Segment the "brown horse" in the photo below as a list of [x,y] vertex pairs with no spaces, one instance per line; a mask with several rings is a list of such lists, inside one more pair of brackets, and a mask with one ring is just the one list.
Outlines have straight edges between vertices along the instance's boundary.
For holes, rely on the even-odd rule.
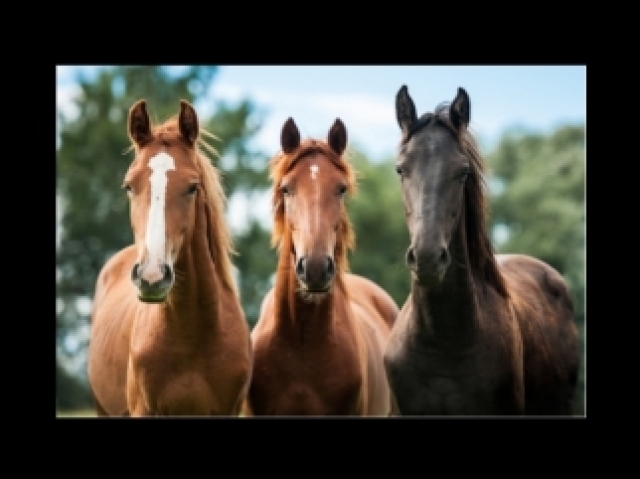
[[402,135],[397,163],[411,243],[405,259],[411,272],[411,291],[397,319],[385,356],[385,366],[401,415],[570,415],[579,364],[578,334],[571,299],[563,277],[549,265],[526,255],[495,255],[487,233],[483,175],[484,163],[468,127],[470,116],[470,100],[464,89],[460,88],[455,99],[418,119],[413,101],[404,85],[396,96],[396,112]]
[[383,365],[383,354],[398,308],[389,295],[371,281],[348,272],[347,252],[354,246],[354,236],[344,202],[344,194],[354,192],[356,187],[353,169],[343,156],[347,140],[345,125],[337,118],[329,132],[327,141],[308,139],[301,142],[298,129],[291,117],[284,124],[281,136],[282,151],[270,161],[274,218],[272,245],[280,249],[274,288],[263,299],[260,317],[252,333],[254,352],[254,373],[245,408],[245,415],[390,415],[391,397]]
[[144,99],[140,100],[129,109],[128,132],[136,155],[125,177],[123,187],[129,196],[131,223],[136,243],[121,250],[106,263],[98,276],[94,300],[88,367],[88,375],[98,415],[133,416],[168,415],[238,415],[250,382],[252,359],[249,330],[232,277],[232,242],[224,217],[225,197],[218,172],[199,148],[199,143],[216,153],[202,138],[196,113],[189,103],[181,100],[179,115],[159,125],[151,126]]

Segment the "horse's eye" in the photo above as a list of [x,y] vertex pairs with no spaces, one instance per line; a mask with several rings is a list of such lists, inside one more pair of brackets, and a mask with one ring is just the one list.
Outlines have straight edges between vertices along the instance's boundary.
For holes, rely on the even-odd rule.
[[399,165],[395,167],[395,169],[396,173],[400,176],[402,176],[403,172],[403,168]]
[[340,185],[337,190],[338,194],[342,196],[343,195],[345,194],[347,190],[347,186],[345,185]]
[[280,187],[280,191],[286,196],[290,195],[290,190],[288,186],[284,185]]
[[127,194],[131,194],[132,193],[132,189],[130,185],[125,183],[126,184],[123,184],[121,188],[127,192]]
[[192,195],[196,193],[199,185],[196,183],[189,185],[189,187],[187,191],[187,195]]
[[460,170],[459,177],[460,181],[464,183],[471,171],[471,169],[469,166],[465,166]]

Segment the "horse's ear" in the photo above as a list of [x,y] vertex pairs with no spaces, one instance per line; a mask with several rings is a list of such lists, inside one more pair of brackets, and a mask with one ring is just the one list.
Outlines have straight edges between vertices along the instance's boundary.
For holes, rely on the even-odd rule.
[[286,120],[283,126],[281,133],[281,144],[282,150],[286,153],[290,153],[298,147],[300,143],[300,134],[297,126],[291,117]]
[[414,103],[408,92],[407,86],[403,85],[399,90],[396,96],[396,114],[398,123],[402,131],[404,136],[407,136],[412,126],[418,120]]
[[194,109],[189,102],[182,100],[180,102],[180,111],[178,121],[180,133],[190,146],[194,146],[199,134],[199,125],[197,115]]
[[340,156],[341,156],[345,149],[347,144],[347,133],[346,128],[343,122],[337,117],[335,121],[330,129],[328,135],[328,143],[332,150]]
[[463,124],[466,128],[468,126],[470,119],[470,101],[467,92],[461,87],[459,87],[455,98],[451,104],[449,113],[451,121],[458,131]]
[[132,142],[139,146],[143,145],[150,140],[152,136],[150,122],[146,107],[146,100],[139,100],[129,109],[128,124],[128,130],[129,136]]

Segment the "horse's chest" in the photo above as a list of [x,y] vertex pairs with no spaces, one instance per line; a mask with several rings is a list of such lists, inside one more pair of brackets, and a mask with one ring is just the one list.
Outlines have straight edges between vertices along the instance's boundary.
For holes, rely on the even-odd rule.
[[478,367],[479,359],[482,355],[476,350],[472,349],[464,354],[443,352],[436,350],[413,349],[409,348],[386,359],[389,380],[402,415],[468,415],[493,413],[494,404],[493,393],[495,386],[495,378],[492,373]]
[[407,378],[409,383],[413,380],[413,385],[408,388],[414,392],[410,394],[398,394],[396,399],[402,415],[462,415],[475,414],[477,398],[473,403],[469,399],[469,395],[476,393],[457,378],[452,378],[444,376],[433,376],[421,382],[415,381],[411,378]]
[[256,351],[252,382],[249,395],[253,413],[257,415],[334,415],[355,414],[360,396],[362,383],[362,368],[355,355],[338,351],[302,351],[295,347],[281,345],[280,347]]
[[138,406],[137,410],[145,414],[180,415],[186,414],[193,415],[229,414],[237,398],[237,394],[248,378],[248,367],[234,354],[206,343],[195,346],[178,344],[174,341],[158,338],[153,342],[147,342],[131,350],[131,366],[129,370],[129,402]]

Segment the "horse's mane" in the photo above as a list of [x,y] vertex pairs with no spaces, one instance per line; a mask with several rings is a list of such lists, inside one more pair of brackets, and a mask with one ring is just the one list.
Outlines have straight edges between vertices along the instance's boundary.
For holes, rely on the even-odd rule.
[[449,109],[450,103],[442,103],[435,109],[433,116],[447,126],[456,136],[466,156],[471,160],[472,172],[467,179],[464,195],[465,207],[465,233],[470,267],[477,276],[492,284],[501,295],[505,297],[509,296],[504,278],[501,274],[495,256],[495,252],[487,230],[487,219],[489,215],[489,204],[486,193],[487,187],[485,179],[486,166],[479,149],[477,142],[469,129],[464,127],[458,131],[452,124],[449,117]]
[[[281,152],[275,155],[269,162],[270,177],[272,181],[272,191],[273,225],[271,241],[272,246],[281,249],[285,234],[291,234],[287,230],[284,212],[284,200],[280,185],[282,179],[294,166],[300,160],[310,155],[317,154],[324,155],[339,169],[345,173],[347,184],[347,190],[348,194],[354,194],[357,188],[356,175],[355,170],[345,157],[346,153],[341,156],[337,155],[325,141],[313,139],[304,139],[295,150],[289,153]],[[336,272],[342,272],[348,271],[348,251],[353,250],[355,246],[355,234],[345,208],[342,212],[341,227],[341,235],[338,235],[335,254]]]
[[[233,278],[233,266],[231,260],[231,255],[235,254],[231,233],[225,219],[226,194],[222,185],[220,171],[213,165],[212,160],[202,151],[202,147],[210,152],[214,157],[219,158],[218,152],[202,135],[217,139],[215,135],[204,128],[200,126],[196,149],[197,166],[202,174],[201,185],[205,194],[208,206],[211,210],[210,218],[213,223],[209,229],[209,242],[215,253],[215,265],[224,284],[238,295],[238,291]],[[176,115],[161,123],[153,126],[152,130],[154,137],[159,138],[166,137],[167,139],[178,134],[178,116]]]

